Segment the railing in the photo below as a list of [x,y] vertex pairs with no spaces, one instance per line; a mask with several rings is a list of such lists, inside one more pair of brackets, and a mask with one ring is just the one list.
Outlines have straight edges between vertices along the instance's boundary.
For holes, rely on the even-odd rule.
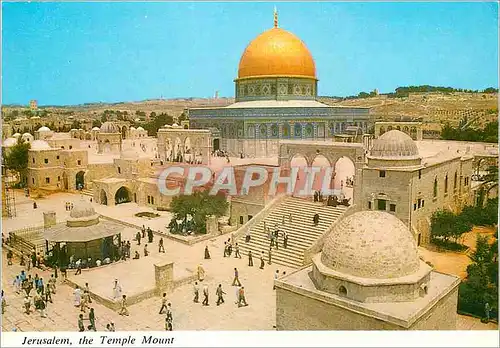
[[325,240],[332,230],[346,217],[353,214],[359,210],[358,206],[354,204],[346,209],[326,230],[316,241],[312,246],[304,251],[303,265],[308,265],[312,261],[312,256],[321,251],[324,245]]
[[284,195],[280,195],[275,198],[267,204],[267,206],[263,209],[250,220],[239,228],[233,234],[234,241],[242,237],[251,229],[256,225],[266,218],[275,207],[282,203],[285,199],[290,196]]

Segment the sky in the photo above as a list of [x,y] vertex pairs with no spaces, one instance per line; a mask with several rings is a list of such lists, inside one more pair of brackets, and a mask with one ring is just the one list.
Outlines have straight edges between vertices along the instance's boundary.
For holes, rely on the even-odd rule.
[[278,8],[280,27],[292,32],[306,43],[316,62],[319,95],[346,96],[377,89],[381,92],[392,92],[396,87],[423,84],[471,89],[498,88],[498,5],[492,2],[456,3],[340,3],[326,2],[304,3],[267,2],[241,3],[163,2],[11,3],[2,2],[2,104],[27,104],[30,99],[37,99],[40,105],[69,105],[97,102],[137,101],[146,99],[192,97],[212,97],[217,90],[220,96],[232,97],[240,57],[248,43],[262,32],[273,27],[273,6]]

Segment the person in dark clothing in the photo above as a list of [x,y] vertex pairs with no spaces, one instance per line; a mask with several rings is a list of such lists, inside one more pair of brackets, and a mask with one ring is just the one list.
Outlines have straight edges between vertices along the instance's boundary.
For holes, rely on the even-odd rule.
[[160,237],[159,244],[159,252],[161,252],[165,253],[165,251],[163,243],[163,239],[164,238]]
[[137,245],[140,245],[141,239],[141,233],[139,232],[138,231],[136,235]]
[[313,223],[316,227],[318,225],[319,221],[319,214],[315,214],[313,218]]
[[78,324],[79,332],[84,332],[85,330],[85,328],[83,322],[83,314],[81,314],[79,315]]
[[253,267],[253,261],[251,249],[248,253],[248,265],[249,267]]
[[217,303],[216,301],[217,306],[225,302],[223,298],[223,296],[225,293],[222,288],[221,284],[220,283],[216,291],[216,295],[218,296]]
[[89,317],[90,325],[88,326],[88,330],[96,331],[95,320],[95,315],[94,308],[90,308]]
[[204,259],[211,259],[210,254],[208,248],[208,246],[205,247],[204,255]]
[[153,233],[152,229],[148,227],[148,231],[147,229],[148,235],[148,243],[152,243],[153,241]]

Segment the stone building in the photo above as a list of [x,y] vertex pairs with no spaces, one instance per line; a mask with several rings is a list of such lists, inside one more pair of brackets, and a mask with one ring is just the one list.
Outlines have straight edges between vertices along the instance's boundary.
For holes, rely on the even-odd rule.
[[124,138],[121,132],[120,127],[113,122],[106,122],[101,125],[99,133],[97,133],[98,149],[98,153],[113,152],[120,152],[122,149],[122,138]]
[[396,216],[409,226],[419,244],[430,242],[430,218],[433,212],[440,209],[459,211],[467,204],[473,204],[474,200],[471,190],[471,177],[473,173],[473,156],[469,154],[457,153],[441,153],[428,157],[421,156],[416,144],[407,134],[397,130],[391,130],[374,140],[373,145],[366,157],[366,165],[364,166],[361,180],[362,194],[359,202],[354,202],[361,205],[362,209],[386,211]]
[[417,248],[411,232],[397,217],[386,212],[370,211],[361,211],[346,217],[338,223],[326,238],[321,252],[312,257],[312,265],[298,270],[276,281],[276,326],[278,330],[456,330],[459,278],[434,271],[426,263],[419,259]]
[[278,155],[279,140],[286,139],[327,140],[333,138],[335,134],[343,133],[349,125],[359,126],[363,132],[367,132],[371,122],[370,112],[369,108],[355,107],[336,107],[317,102],[318,90],[318,81],[314,59],[305,44],[293,34],[278,27],[277,16],[273,28],[256,37],[246,48],[240,60],[237,77],[235,81],[235,103],[225,107],[211,108],[189,108],[190,129],[205,129],[214,128],[221,133],[220,143],[213,138],[212,150],[222,149],[237,156],[241,152],[250,157],[265,157]]
[[165,162],[169,161],[192,162],[205,164],[209,164],[211,153],[211,134],[210,130],[192,129],[184,129],[177,125],[169,126],[167,125],[157,131],[157,143],[158,153],[160,160]]

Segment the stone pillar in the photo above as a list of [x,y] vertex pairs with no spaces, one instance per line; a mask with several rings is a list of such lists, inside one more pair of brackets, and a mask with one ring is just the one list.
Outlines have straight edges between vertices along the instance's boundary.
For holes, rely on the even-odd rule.
[[207,234],[211,234],[214,233],[214,234],[218,233],[218,225],[217,218],[214,216],[207,216],[206,223],[206,228]]
[[44,222],[44,228],[50,228],[50,227],[55,225],[56,223],[56,212],[54,211],[43,212]]
[[173,281],[174,277],[173,272],[173,261],[166,261],[158,264],[154,264],[155,270],[155,288],[158,295],[164,292],[168,292],[173,290]]

